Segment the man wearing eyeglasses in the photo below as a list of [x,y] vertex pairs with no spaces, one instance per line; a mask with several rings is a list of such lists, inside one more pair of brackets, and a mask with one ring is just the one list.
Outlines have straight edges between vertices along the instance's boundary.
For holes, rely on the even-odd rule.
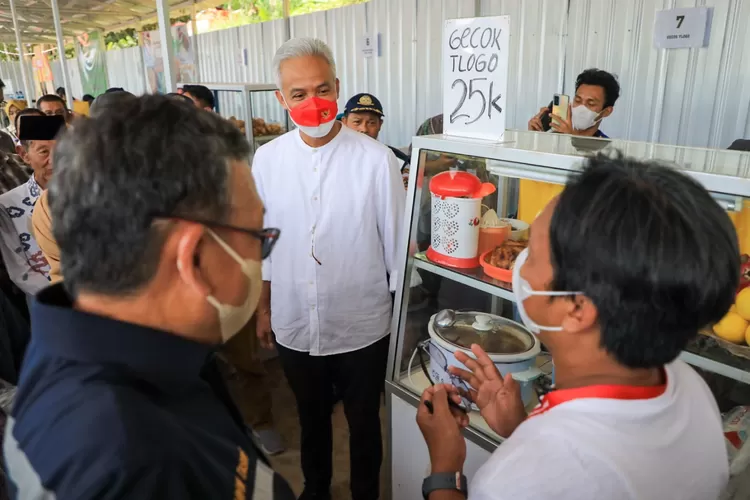
[[37,100],[37,108],[45,114],[49,116],[61,116],[68,122],[71,116],[67,107],[65,100],[57,94],[48,94],[41,97]]
[[159,95],[132,99],[78,125],[58,141],[54,159],[56,173],[48,192],[54,236],[59,244],[64,283],[50,286],[38,294],[32,312],[33,335],[24,361],[16,402],[6,428],[4,454],[13,498],[254,499],[293,500],[292,490],[271,468],[251,436],[222,381],[214,351],[231,338],[252,318],[261,290],[261,261],[270,254],[280,234],[278,229],[263,229],[263,208],[248,168],[249,146],[242,133],[219,116],[197,110],[192,104]]

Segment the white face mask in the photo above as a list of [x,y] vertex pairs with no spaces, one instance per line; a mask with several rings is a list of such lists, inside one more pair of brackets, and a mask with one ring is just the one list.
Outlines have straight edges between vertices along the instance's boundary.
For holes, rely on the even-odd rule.
[[220,303],[215,297],[210,295],[205,298],[218,312],[220,322],[222,341],[226,342],[239,332],[248,322],[254,314],[260,298],[262,286],[261,262],[253,259],[244,259],[212,230],[207,229],[208,232],[230,256],[240,265],[242,272],[248,279],[248,292],[244,303],[238,306]]
[[589,129],[596,125],[602,118],[597,118],[600,113],[591,110],[582,104],[577,106],[572,107],[571,114],[571,120],[573,128],[580,131]]
[[512,277],[512,290],[515,297],[518,311],[524,325],[534,334],[538,335],[542,330],[549,331],[562,331],[562,326],[552,327],[539,325],[530,318],[523,305],[524,301],[532,296],[560,296],[577,295],[582,292],[548,291],[534,291],[529,284],[520,274],[521,269],[528,257],[528,248],[522,251],[518,256],[514,265]]
[[335,124],[335,120],[325,123],[321,124],[316,127],[302,126],[295,123],[295,124],[300,130],[308,136],[312,138],[320,138],[324,137],[330,133]]

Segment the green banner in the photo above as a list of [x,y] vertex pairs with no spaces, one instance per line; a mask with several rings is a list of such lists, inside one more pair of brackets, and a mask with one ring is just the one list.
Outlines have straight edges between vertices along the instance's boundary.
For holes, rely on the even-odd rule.
[[77,37],[77,47],[78,61],[82,85],[84,94],[90,94],[95,97],[105,92],[108,86],[104,41],[101,32],[85,33]]

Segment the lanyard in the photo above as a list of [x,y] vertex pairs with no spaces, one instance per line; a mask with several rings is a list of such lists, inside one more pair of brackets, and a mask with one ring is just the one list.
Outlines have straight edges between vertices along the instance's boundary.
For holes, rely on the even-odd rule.
[[529,418],[539,415],[563,403],[579,399],[589,399],[593,398],[600,399],[639,400],[656,398],[662,395],[666,389],[666,383],[655,386],[604,385],[596,385],[571,389],[554,390],[541,397],[539,405],[529,414]]

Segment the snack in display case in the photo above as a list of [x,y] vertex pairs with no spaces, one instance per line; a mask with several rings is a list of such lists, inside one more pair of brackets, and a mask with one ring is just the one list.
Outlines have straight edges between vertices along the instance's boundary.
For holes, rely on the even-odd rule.
[[252,122],[253,130],[253,137],[271,136],[275,136],[280,135],[287,131],[279,124],[275,123],[266,123],[265,119],[259,118],[253,118]]
[[245,121],[237,119],[235,116],[232,116],[227,120],[235,126],[245,135],[246,129]]
[[506,240],[503,244],[493,250],[485,252],[480,258],[480,263],[485,273],[494,278],[506,282],[511,282],[512,278],[512,273],[515,262],[520,253],[528,247],[528,241],[522,240],[523,241]]

